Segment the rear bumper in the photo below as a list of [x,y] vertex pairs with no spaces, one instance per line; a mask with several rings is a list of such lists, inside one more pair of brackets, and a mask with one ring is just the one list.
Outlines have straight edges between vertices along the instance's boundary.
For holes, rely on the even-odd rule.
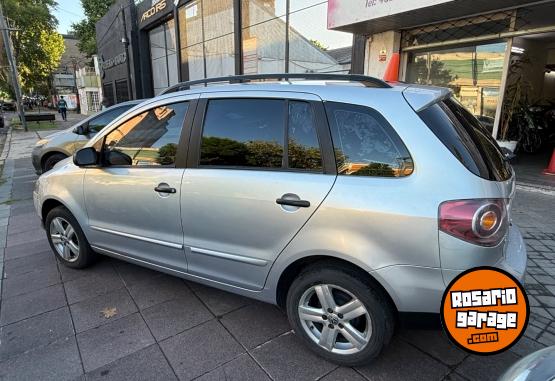
[[[447,285],[458,275],[469,268],[482,266],[486,265],[496,267],[506,271],[515,277],[522,283],[526,274],[527,258],[526,247],[519,229],[516,225],[511,225],[506,241],[505,252],[498,261],[493,264],[476,262],[467,268],[458,270],[409,266],[390,266],[370,273],[382,284],[393,300],[399,312],[439,313],[442,298]],[[472,251],[468,251],[466,255],[473,255]]]
[[504,257],[497,262],[495,266],[508,272],[515,277],[522,283],[526,274],[527,262],[527,257],[526,246],[519,228],[514,224],[510,227],[509,231],[505,253]]

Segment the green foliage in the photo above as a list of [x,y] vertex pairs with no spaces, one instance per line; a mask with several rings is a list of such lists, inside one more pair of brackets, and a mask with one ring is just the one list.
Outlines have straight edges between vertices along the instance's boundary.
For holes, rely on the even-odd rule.
[[78,47],[81,52],[90,56],[97,53],[95,24],[106,14],[110,7],[114,2],[114,0],[80,0],[85,14],[85,19],[77,23],[71,24],[74,32],[79,41],[78,43]]
[[[53,70],[58,66],[65,48],[62,36],[56,32],[57,21],[50,10],[58,4],[53,0],[1,0],[5,16],[9,18],[11,25],[17,30],[11,34],[14,49],[14,53],[17,63],[21,81],[24,92],[39,88],[44,88]],[[0,80],[0,88],[6,90],[12,88],[7,75],[1,75]]]
[[328,50],[328,47],[326,46],[321,42],[315,39],[310,39],[310,41],[312,44],[313,45],[321,50],[325,51]]

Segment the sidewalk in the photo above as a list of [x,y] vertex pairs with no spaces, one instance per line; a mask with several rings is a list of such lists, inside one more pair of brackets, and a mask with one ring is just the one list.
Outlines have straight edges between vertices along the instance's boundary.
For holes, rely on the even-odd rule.
[[0,258],[0,294],[0,379],[13,380],[41,379],[64,380],[84,379],[91,380],[170,380],[346,380],[353,381],[376,380],[496,380],[501,373],[521,357],[544,346],[555,344],[555,237],[552,196],[517,190],[514,219],[523,228],[530,258],[526,286],[532,308],[529,327],[521,341],[507,352],[489,357],[473,356],[461,351],[449,342],[441,330],[399,329],[381,357],[367,366],[354,368],[337,367],[307,351],[291,331],[285,315],[275,307],[106,257],[88,270],[73,270],[60,265],[54,258],[33,207],[31,196],[36,178],[27,149],[39,137],[18,130],[8,135],[1,158],[6,159],[0,193]]

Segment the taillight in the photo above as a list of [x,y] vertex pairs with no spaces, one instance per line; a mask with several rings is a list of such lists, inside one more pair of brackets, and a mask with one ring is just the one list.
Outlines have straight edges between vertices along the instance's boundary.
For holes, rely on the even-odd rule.
[[506,234],[508,226],[507,205],[505,199],[474,199],[472,200],[462,200],[448,201],[441,204],[439,208],[439,229],[446,233],[469,242],[484,246],[494,246],[498,245]]

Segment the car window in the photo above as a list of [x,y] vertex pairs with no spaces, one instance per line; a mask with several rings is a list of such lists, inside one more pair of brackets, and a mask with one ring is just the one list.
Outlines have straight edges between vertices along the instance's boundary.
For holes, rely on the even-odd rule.
[[124,122],[106,136],[104,143],[105,161],[110,165],[125,165],[142,166],[161,165],[170,166],[175,164],[175,159],[183,125],[188,106],[188,102],[181,102],[157,107],[144,112]]
[[285,133],[285,104],[283,100],[267,99],[215,99],[208,102],[204,123],[201,145],[200,166],[221,166],[271,168],[282,168],[283,160]]
[[314,110],[309,102],[293,101],[289,101],[288,140],[288,167],[294,169],[300,169],[320,172],[323,170],[321,153],[316,130]]
[[502,152],[489,132],[481,125],[479,121],[458,102],[453,98],[448,98],[432,105],[418,113],[420,117],[438,138],[467,169],[476,175],[492,181],[507,181],[512,175],[509,163],[505,161]]
[[331,127],[338,173],[342,175],[372,176],[385,177],[401,177],[409,175],[413,172],[413,162],[407,149],[397,134],[383,116],[374,110],[366,107],[332,102],[326,102],[326,110]]
[[88,125],[88,129],[90,133],[95,134],[101,130],[107,125],[119,116],[130,109],[135,106],[135,104],[131,104],[104,111],[106,112],[101,112],[101,114],[89,121]]

